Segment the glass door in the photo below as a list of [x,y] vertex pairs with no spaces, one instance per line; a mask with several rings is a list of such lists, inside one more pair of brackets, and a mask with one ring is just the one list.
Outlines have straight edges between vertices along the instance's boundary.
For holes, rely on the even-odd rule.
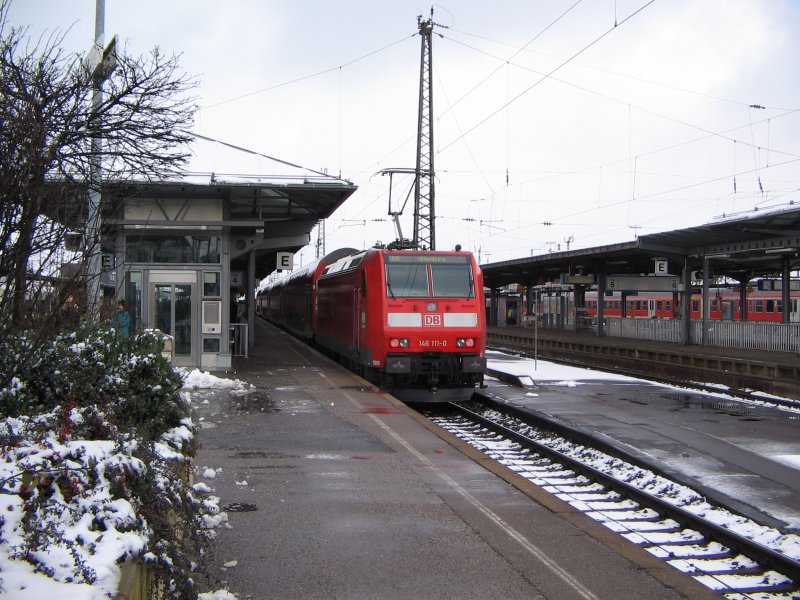
[[153,326],[174,338],[174,364],[180,366],[194,366],[193,304],[193,292],[194,284],[186,283],[152,283],[152,290],[153,305],[152,304]]

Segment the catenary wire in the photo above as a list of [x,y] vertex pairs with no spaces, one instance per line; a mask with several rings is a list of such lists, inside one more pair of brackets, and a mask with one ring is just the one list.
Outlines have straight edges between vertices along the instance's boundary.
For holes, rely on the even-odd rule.
[[416,33],[402,38],[396,41],[339,65],[277,84],[251,92],[216,102],[199,108],[199,110],[204,110],[246,98],[313,78],[336,71],[370,57],[414,37],[419,34]]
[[643,5],[613,27],[606,31],[575,53],[527,88],[509,100],[470,128],[464,133],[452,140],[439,150],[437,154],[446,150],[499,113],[504,109],[525,95],[556,72],[568,64],[575,58],[585,52],[603,39],[617,28],[640,13],[646,8],[655,2],[655,0],[650,0]]

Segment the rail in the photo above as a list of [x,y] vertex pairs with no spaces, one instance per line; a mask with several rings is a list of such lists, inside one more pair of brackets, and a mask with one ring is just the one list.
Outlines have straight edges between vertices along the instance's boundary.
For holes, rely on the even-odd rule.
[[[578,432],[548,419],[540,419],[526,411],[484,397],[481,401],[490,412],[497,411],[499,418],[491,418],[480,409],[471,409],[464,405],[450,405],[453,410],[481,426],[484,432],[489,430],[559,464],[633,500],[641,507],[648,507],[686,528],[699,532],[708,539],[714,540],[733,550],[733,573],[737,571],[738,551],[759,563],[766,569],[774,569],[793,581],[776,583],[777,593],[785,592],[788,598],[797,590],[796,582],[800,580],[800,563],[796,558],[766,544],[756,536],[736,532],[723,522],[713,521],[715,510],[708,510],[709,502],[700,499],[701,510],[692,509],[689,503],[685,506],[667,494],[660,495],[633,481],[624,481],[615,469],[604,469],[602,464],[611,465],[611,461],[587,461],[586,456],[595,450],[645,470],[669,484],[667,476],[648,464],[639,464],[631,457],[616,457],[614,449],[593,436]],[[721,591],[719,586],[708,584],[723,583],[724,577],[707,577],[702,568],[692,574],[704,585]],[[772,577],[769,572],[761,572],[757,578],[763,577],[761,591],[765,592]],[[726,592],[735,592],[737,586],[748,587],[745,578],[739,583],[732,579]],[[512,426],[504,422],[508,416],[520,425]],[[536,429],[548,431],[544,436],[533,435]],[[745,519],[723,506],[734,517],[740,520]],[[737,597],[755,597],[746,594],[755,590],[741,591],[745,594]],[[578,446],[573,453],[568,448],[569,444]],[[491,437],[493,442],[497,447],[497,437]],[[606,509],[606,514],[612,514],[613,509]],[[510,453],[504,445],[502,453]],[[642,522],[658,520],[642,518]],[[666,554],[667,559],[676,557]]]

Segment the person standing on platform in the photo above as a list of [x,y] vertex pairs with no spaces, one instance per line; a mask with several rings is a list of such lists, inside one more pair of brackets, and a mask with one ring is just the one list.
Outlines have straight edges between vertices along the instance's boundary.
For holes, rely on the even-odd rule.
[[127,339],[130,334],[130,323],[131,319],[129,314],[126,309],[126,303],[124,299],[120,299],[117,305],[117,310],[112,319],[112,324],[115,330],[121,339]]

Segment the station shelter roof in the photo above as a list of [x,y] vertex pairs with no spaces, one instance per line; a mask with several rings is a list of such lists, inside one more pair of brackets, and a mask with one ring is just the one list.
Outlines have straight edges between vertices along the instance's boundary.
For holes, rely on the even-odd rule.
[[[184,199],[188,202],[204,198],[218,198],[224,200],[225,216],[217,225],[230,229],[232,238],[232,270],[237,268],[237,255],[242,256],[247,252],[254,251],[256,256],[256,278],[262,278],[275,270],[277,252],[295,253],[308,244],[311,231],[319,221],[328,217],[358,188],[353,183],[333,178],[316,177],[285,181],[259,181],[254,179],[234,181],[189,182],[185,181],[122,185],[115,190],[115,197],[122,199],[134,197],[152,199],[165,198]],[[209,225],[182,220],[180,226]],[[152,227],[166,224],[149,219],[146,225]],[[137,225],[122,219],[116,223],[124,226]]]
[[[327,218],[358,188],[355,184],[333,177],[302,177],[278,180],[261,180],[256,177],[227,180],[196,180],[107,182],[102,191],[103,229],[121,227],[154,230],[174,228],[225,228],[231,232],[231,269],[238,269],[237,260],[246,265],[245,255],[252,250],[256,256],[256,278],[262,278],[275,270],[277,252],[295,252],[308,244],[311,231],[320,220]],[[68,215],[59,210],[58,220],[79,230],[85,225],[87,210],[86,189],[79,186],[68,193],[73,201],[66,203]],[[194,220],[186,217],[193,202],[200,202],[208,199],[220,199],[224,208],[222,220],[211,222],[206,219]],[[125,218],[124,203],[150,201],[156,208],[148,218],[140,220]],[[52,181],[47,194],[54,200],[64,196],[63,185]],[[49,206],[63,208],[65,203],[53,202]],[[174,211],[175,201],[182,209]],[[168,210],[166,200],[172,208]]]
[[559,281],[562,274],[577,275],[605,274],[626,275],[645,275],[654,273],[654,261],[666,258],[670,275],[681,275],[685,263],[692,269],[702,269],[705,258],[709,259],[709,269],[714,275],[725,276],[741,281],[748,281],[753,278],[779,276],[788,265],[789,270],[800,269],[800,207],[792,206],[787,209],[754,212],[721,219],[717,222],[689,228],[640,236],[636,240],[603,246],[552,253],[481,265],[486,287],[497,289],[510,285],[541,285]]

